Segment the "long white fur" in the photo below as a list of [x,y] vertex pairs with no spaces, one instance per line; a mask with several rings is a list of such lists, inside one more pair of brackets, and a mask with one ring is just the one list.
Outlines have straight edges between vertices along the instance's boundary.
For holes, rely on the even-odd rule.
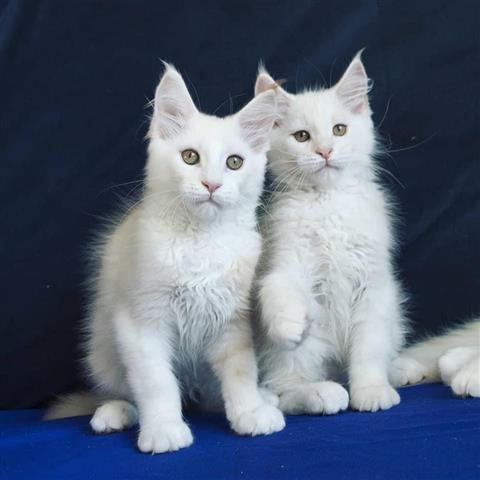
[[416,343],[405,349],[397,359],[393,362],[390,375],[393,383],[399,386],[410,384],[432,382],[442,380],[446,385],[450,386],[455,394],[461,396],[467,396],[480,397],[480,318],[453,328],[441,335],[431,337]]
[[[204,408],[224,407],[233,430],[244,435],[268,434],[284,428],[283,414],[266,400],[257,386],[257,371],[249,319],[249,296],[254,273],[261,248],[261,238],[256,229],[255,212],[263,184],[270,130],[277,116],[276,96],[272,91],[254,99],[235,115],[221,119],[198,112],[179,73],[172,66],[167,66],[156,92],[154,113],[149,132],[149,152],[143,198],[104,239],[103,246],[98,253],[99,273],[94,286],[95,295],[88,321],[87,368],[101,404],[90,422],[96,432],[107,432],[132,426],[138,419],[140,426],[138,446],[142,452],[165,452],[188,446],[193,442],[192,433],[182,417],[182,400],[195,400]],[[199,165],[188,165],[182,160],[181,151],[194,148],[201,156]],[[244,158],[244,165],[237,171],[227,169],[226,158],[233,153]],[[211,196],[201,181],[222,185]]]
[[[272,132],[272,145],[268,156],[275,189],[265,221],[265,249],[259,283],[258,296],[266,339],[260,347],[263,383],[280,395],[280,407],[287,413],[335,413],[348,407],[349,394],[340,383],[334,382],[346,370],[351,406],[364,412],[390,408],[401,400],[388,381],[388,366],[403,344],[405,323],[402,305],[404,298],[392,264],[392,256],[395,246],[392,230],[392,208],[376,178],[373,157],[376,152],[375,133],[368,101],[369,83],[361,58],[357,54],[337,85],[325,90],[313,90],[294,95],[286,92],[264,71],[260,71],[256,86],[257,95],[272,88],[286,112]],[[312,137],[302,144],[294,139],[293,132],[307,130]],[[347,124],[347,134],[339,138],[332,134],[334,124]],[[330,163],[336,168],[326,168],[325,159],[317,152],[332,149]]]

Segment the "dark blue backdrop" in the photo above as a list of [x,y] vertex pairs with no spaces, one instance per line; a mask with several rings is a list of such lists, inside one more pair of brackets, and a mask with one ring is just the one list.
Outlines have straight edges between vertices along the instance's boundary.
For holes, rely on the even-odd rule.
[[368,72],[375,82],[372,99],[377,124],[391,146],[392,157],[383,159],[383,166],[398,178],[398,183],[386,174],[385,182],[395,192],[405,219],[400,228],[403,248],[398,263],[411,297],[411,316],[418,332],[430,331],[480,311],[480,173],[478,128],[479,124],[479,4],[477,0],[447,1],[342,0],[304,1],[212,1],[192,2],[60,0],[42,1],[0,0],[0,201],[1,209],[0,262],[1,313],[0,324],[0,408],[31,406],[77,383],[77,328],[83,311],[80,285],[84,275],[82,251],[103,216],[113,211],[119,195],[126,195],[136,184],[120,185],[140,179],[145,157],[146,106],[161,72],[160,58],[173,62],[187,78],[202,110],[225,115],[251,97],[258,59],[262,58],[273,75],[288,79],[287,89],[294,90],[306,84],[335,81],[356,51],[367,45],[364,57]]

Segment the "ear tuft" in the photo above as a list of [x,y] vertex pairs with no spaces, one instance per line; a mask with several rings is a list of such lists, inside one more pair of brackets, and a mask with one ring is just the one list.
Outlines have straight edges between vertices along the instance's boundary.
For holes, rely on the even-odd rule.
[[248,142],[252,149],[258,151],[267,150],[269,146],[269,135],[274,124],[278,119],[277,97],[275,92],[270,89],[257,96],[252,100],[237,114],[243,137]]
[[371,83],[367,76],[365,68],[361,59],[363,49],[356,54],[340,80],[334,87],[338,96],[347,107],[354,113],[360,113],[366,110],[369,110],[368,94],[371,88]]
[[169,138],[179,133],[194,114],[198,112],[190,95],[183,79],[179,72],[170,64],[163,62],[165,70],[159,83],[156,90],[154,104],[154,112],[150,128],[150,137],[159,137],[163,139]]

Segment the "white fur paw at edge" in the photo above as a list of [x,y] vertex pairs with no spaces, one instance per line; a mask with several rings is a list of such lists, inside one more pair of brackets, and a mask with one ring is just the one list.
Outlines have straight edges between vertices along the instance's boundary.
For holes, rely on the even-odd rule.
[[350,404],[353,409],[366,412],[375,412],[379,410],[386,410],[400,403],[400,397],[397,391],[389,385],[381,385],[377,386],[368,386],[355,389],[352,390],[350,396],[351,400]]
[[465,365],[461,367],[453,377],[451,383],[451,388],[456,395],[465,396],[480,397],[480,355],[477,355]]
[[156,429],[149,426],[141,428],[137,444],[140,451],[146,453],[161,453],[175,451],[190,446],[193,442],[193,436],[188,426],[182,421],[166,422],[156,426]]
[[112,401],[98,407],[89,423],[94,432],[99,433],[108,433],[116,431],[120,431],[131,427],[136,424],[138,419],[135,407],[131,404],[125,401]]
[[[475,357],[478,356],[478,349],[467,347],[458,347],[449,350],[439,358],[438,364],[442,380],[446,385],[450,385],[455,374],[467,364]],[[480,362],[480,356],[478,360]]]
[[244,412],[240,414],[231,422],[231,426],[234,431],[240,435],[249,435],[253,436],[260,435],[268,435],[282,430],[285,426],[285,420],[282,413],[275,407],[271,405],[262,405],[253,410]]
[[410,385],[420,383],[422,379],[426,378],[427,372],[426,368],[415,359],[407,357],[397,357],[392,363],[390,367],[389,375],[392,385],[398,387],[410,384]]

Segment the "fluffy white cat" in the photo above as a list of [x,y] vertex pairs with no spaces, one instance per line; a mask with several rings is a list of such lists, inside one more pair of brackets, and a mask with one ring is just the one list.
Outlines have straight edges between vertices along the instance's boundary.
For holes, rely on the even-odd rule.
[[[256,229],[256,211],[263,184],[270,130],[278,115],[275,93],[271,91],[256,97],[237,114],[224,118],[205,115],[197,110],[180,75],[172,66],[167,66],[156,92],[149,135],[149,152],[143,198],[106,237],[98,253],[100,266],[94,289],[95,295],[88,321],[87,368],[101,404],[91,419],[92,430],[102,433],[127,428],[139,422],[138,448],[143,452],[161,452],[177,450],[193,443],[192,433],[182,417],[182,398],[194,400],[207,409],[223,405],[232,429],[240,435],[269,434],[282,429],[285,425],[282,413],[273,405],[275,398],[259,391],[249,315],[249,296],[254,273],[261,248],[261,238]],[[50,412],[49,418],[67,415],[77,408],[84,413],[74,399]]]
[[419,342],[405,349],[397,359],[393,362],[391,370],[391,378],[393,383],[398,386],[409,384],[432,382],[442,380],[446,385],[450,386],[455,394],[461,396],[467,396],[480,397],[480,319],[478,319],[452,329],[441,335],[435,336]]
[[[369,82],[359,54],[353,60],[338,83],[333,88],[308,90],[295,95],[286,92],[264,71],[259,72],[256,85],[256,95],[273,88],[285,113],[272,130],[272,144],[268,157],[276,192],[273,196],[265,224],[265,256],[259,281],[258,296],[266,340],[260,351],[264,384],[279,394],[281,410],[288,413],[332,414],[347,408],[348,404],[360,411],[375,411],[392,407],[400,402],[400,397],[388,380],[388,366],[403,344],[405,323],[401,305],[404,299],[392,265],[392,251],[395,246],[391,225],[391,208],[383,190],[377,181],[373,156],[376,150],[375,132],[368,100]],[[335,380],[346,370],[349,392]]]

